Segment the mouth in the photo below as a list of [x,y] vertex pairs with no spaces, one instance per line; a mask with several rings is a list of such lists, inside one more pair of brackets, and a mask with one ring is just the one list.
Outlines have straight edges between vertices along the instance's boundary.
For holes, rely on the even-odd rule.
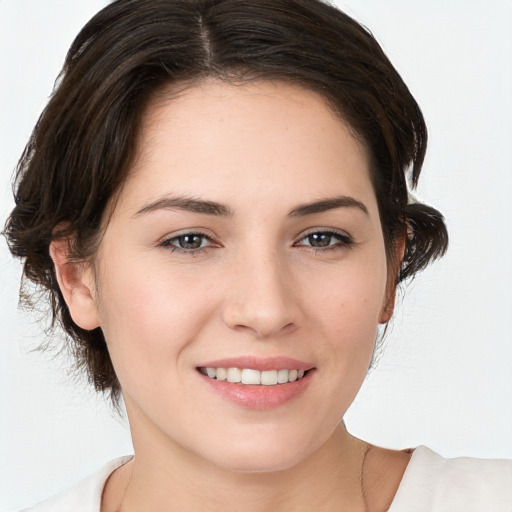
[[201,362],[195,369],[203,382],[211,392],[234,405],[245,409],[258,410],[267,410],[283,406],[293,402],[305,393],[315,379],[316,367],[313,363],[285,356],[263,357],[248,355],[238,356]]
[[235,384],[240,384],[250,386],[277,386],[301,380],[306,376],[309,370],[297,369],[273,369],[260,371],[256,369],[248,368],[226,367],[200,367],[196,369],[203,375],[213,380],[224,381]]

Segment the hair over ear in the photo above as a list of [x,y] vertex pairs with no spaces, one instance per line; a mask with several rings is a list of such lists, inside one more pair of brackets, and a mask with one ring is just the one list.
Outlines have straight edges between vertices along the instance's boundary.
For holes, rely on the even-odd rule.
[[424,269],[429,263],[445,254],[448,247],[448,234],[444,219],[440,212],[430,206],[416,203],[413,203],[406,206],[406,222],[408,231],[405,252],[399,276],[399,282],[413,276],[419,271]]

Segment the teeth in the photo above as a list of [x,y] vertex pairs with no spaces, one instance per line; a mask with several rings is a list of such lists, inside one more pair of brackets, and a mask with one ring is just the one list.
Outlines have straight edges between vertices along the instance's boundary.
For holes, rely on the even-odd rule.
[[277,381],[279,384],[286,383],[290,380],[288,380],[289,374],[289,370],[283,369],[285,370],[279,370],[277,373]]
[[[227,371],[227,381],[233,383],[237,383],[241,382],[242,378],[242,372],[240,369],[236,368],[228,368]],[[215,372],[216,374],[216,369],[213,369]]]
[[290,370],[286,369],[260,371],[252,369],[226,368],[217,368],[210,367],[198,369],[202,374],[212,379],[221,380],[226,380],[232,383],[241,383],[247,385],[264,385],[268,386],[287,383],[302,379],[305,374],[305,370],[298,370],[294,369]]
[[242,377],[241,381],[243,384],[254,385],[259,385],[261,382],[261,372],[251,369],[243,369],[242,372]]
[[269,371],[262,371],[261,374],[261,384],[266,385],[276,385],[278,382],[278,371],[276,370],[271,370]]

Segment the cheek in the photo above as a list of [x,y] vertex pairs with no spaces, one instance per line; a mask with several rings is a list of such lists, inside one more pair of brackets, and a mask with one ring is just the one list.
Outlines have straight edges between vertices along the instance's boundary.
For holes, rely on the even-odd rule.
[[307,309],[312,310],[325,328],[331,330],[333,335],[344,338],[351,333],[375,332],[385,295],[386,287],[386,267],[385,262],[374,260],[366,262],[356,260],[354,264],[350,264],[323,275],[316,276],[315,282],[308,286],[307,298],[309,297]]
[[[191,272],[179,272],[165,265],[153,264],[149,272],[147,261],[139,264],[135,261],[129,262],[125,260],[109,264],[108,273],[104,271],[99,290],[99,303],[100,321],[112,359],[120,378],[125,369],[129,369],[130,373],[148,371],[151,375],[153,369],[166,365],[177,364],[180,351],[197,333],[211,315],[212,306],[214,302],[207,288]],[[145,363],[134,365],[134,360]]]
[[308,318],[307,323],[311,326],[310,337],[324,339],[325,343],[318,346],[329,364],[340,369],[340,375],[362,374],[363,379],[373,352],[379,319],[386,290],[386,262],[382,259],[373,258],[367,261],[354,259],[354,263],[317,277],[314,286],[310,285],[306,294],[308,298],[304,309]]

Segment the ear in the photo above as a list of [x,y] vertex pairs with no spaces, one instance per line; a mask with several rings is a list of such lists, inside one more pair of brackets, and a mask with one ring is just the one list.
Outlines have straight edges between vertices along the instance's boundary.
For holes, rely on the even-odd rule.
[[51,242],[49,250],[51,258],[54,264],[55,272],[59,287],[70,312],[71,317],[76,324],[83,329],[90,330],[100,327],[99,318],[95,297],[95,285],[94,272],[91,265],[85,262],[74,261],[70,256],[71,251],[69,238],[55,240]]
[[404,235],[399,237],[393,244],[393,254],[388,263],[388,272],[386,290],[384,302],[379,317],[379,323],[384,324],[390,320],[393,314],[395,306],[398,275],[405,254],[406,242],[406,235]]

